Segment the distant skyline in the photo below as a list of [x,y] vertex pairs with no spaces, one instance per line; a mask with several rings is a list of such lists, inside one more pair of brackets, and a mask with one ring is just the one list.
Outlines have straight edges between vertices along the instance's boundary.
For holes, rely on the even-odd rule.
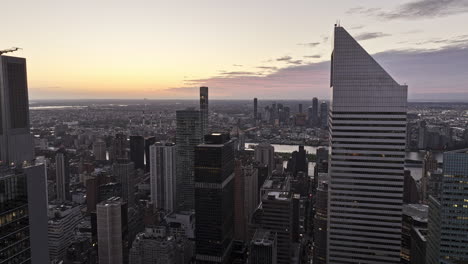
[[248,0],[228,1],[203,0],[197,1],[160,1],[86,0],[73,2],[54,0],[35,1],[20,0],[3,3],[3,21],[11,21],[7,27],[2,28],[2,42],[0,48],[20,47],[24,50],[4,55],[26,57],[28,65],[28,78],[30,99],[143,99],[197,99],[199,86],[209,86],[211,99],[250,99],[254,97],[261,99],[282,99],[329,98],[329,65],[333,26],[338,20],[377,60],[401,84],[409,84],[409,100],[451,100],[468,101],[467,85],[468,63],[468,35],[465,30],[468,17],[468,0],[354,1],[316,1],[298,0],[284,1]]

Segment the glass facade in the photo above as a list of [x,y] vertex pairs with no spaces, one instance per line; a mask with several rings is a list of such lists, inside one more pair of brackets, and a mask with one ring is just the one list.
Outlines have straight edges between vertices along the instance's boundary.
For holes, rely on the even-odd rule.
[[31,254],[30,249],[30,233],[29,226],[28,205],[27,190],[26,175],[22,174],[15,174],[14,172],[4,173],[0,172],[0,263],[30,263]]

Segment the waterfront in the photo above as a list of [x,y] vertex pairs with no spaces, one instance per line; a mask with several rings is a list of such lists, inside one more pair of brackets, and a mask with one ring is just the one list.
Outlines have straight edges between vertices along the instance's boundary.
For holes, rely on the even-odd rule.
[[[275,152],[282,153],[291,153],[298,150],[298,145],[289,145],[271,144],[275,148]],[[412,175],[415,180],[420,180],[422,172],[421,163],[415,164],[407,164],[406,169],[410,170]],[[424,157],[425,153],[424,151],[406,151],[406,160],[417,161],[422,161]],[[316,154],[317,149],[322,147],[328,149],[328,146],[305,146],[306,152],[312,154]],[[443,160],[443,152],[434,152],[433,155],[440,164]],[[249,149],[249,146],[254,146],[259,143],[245,143],[246,149]],[[309,165],[309,171],[313,172],[313,167],[315,164],[311,162]],[[312,166],[312,170],[311,169]]]

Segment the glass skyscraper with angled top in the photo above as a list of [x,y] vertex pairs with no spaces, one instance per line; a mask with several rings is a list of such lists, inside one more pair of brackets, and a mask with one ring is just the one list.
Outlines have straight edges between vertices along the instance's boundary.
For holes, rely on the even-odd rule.
[[331,58],[331,88],[332,92],[329,118],[331,153],[329,172],[331,177],[329,189],[328,224],[329,228],[328,239],[328,263],[400,263],[405,150],[406,136],[407,86],[398,84],[360,45],[342,26],[335,26],[333,50]]

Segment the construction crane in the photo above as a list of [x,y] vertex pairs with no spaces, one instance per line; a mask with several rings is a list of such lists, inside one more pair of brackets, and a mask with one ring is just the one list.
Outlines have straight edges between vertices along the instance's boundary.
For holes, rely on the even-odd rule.
[[0,55],[3,55],[4,53],[13,52],[21,49],[22,48],[14,47],[10,49],[0,50]]

